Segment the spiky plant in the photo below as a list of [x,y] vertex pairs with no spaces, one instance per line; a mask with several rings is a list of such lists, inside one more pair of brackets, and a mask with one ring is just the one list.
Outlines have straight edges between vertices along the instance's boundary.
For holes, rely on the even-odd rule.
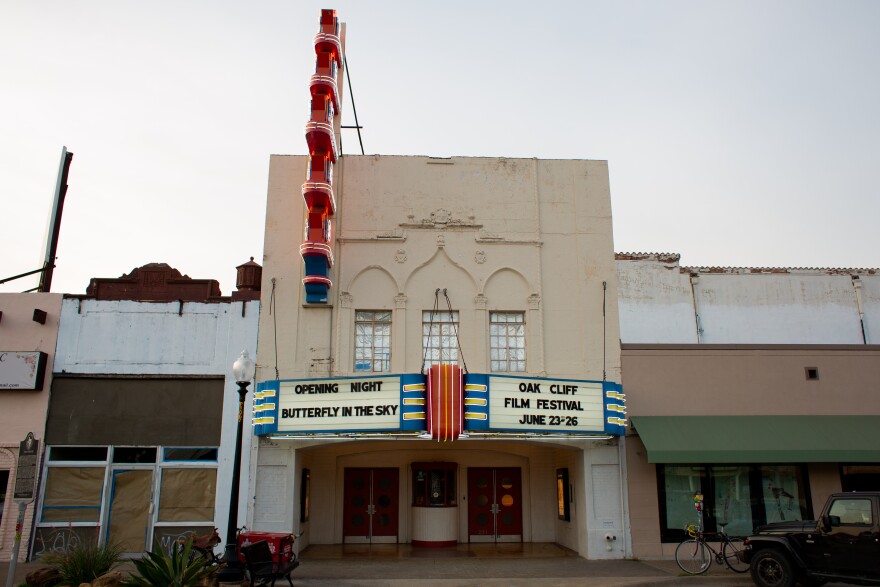
[[133,561],[137,572],[127,579],[124,584],[139,587],[196,587],[202,579],[214,572],[215,568],[206,566],[203,558],[199,556],[191,557],[192,540],[188,540],[182,549],[173,547],[170,554],[166,553],[164,549],[158,547],[152,552],[147,552],[144,558]]
[[53,553],[42,558],[49,565],[58,569],[61,575],[63,584],[70,585],[78,585],[91,582],[110,571],[120,563],[123,547],[117,543],[109,543],[100,545],[92,541],[85,541],[64,553]]

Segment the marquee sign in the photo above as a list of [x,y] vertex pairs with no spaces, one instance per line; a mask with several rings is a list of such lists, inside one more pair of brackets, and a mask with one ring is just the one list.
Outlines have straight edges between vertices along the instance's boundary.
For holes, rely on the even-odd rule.
[[[433,406],[425,376],[420,374],[388,374],[375,376],[296,380],[278,380],[259,383],[254,398],[254,434],[349,434],[367,432],[403,432],[422,433],[435,439],[453,440],[461,434],[493,433],[520,434],[621,435],[625,433],[626,419],[625,398],[620,384],[610,382],[478,374],[465,374],[463,401],[438,403],[445,411],[437,412],[437,406]],[[463,429],[457,429],[451,437],[428,434],[442,420],[446,429],[456,414],[445,414],[452,408],[463,417]]]
[[464,405],[467,430],[567,434],[623,434],[625,430],[625,399],[620,385],[610,382],[495,375],[470,374],[466,379]]
[[386,375],[327,379],[269,381],[258,384],[255,395],[254,422],[256,434],[277,433],[319,434],[324,433],[346,433],[407,430],[418,431],[425,429],[425,390],[424,377],[417,375]]
[[47,361],[47,354],[39,351],[30,352],[26,351],[0,351],[0,390],[29,390],[42,391]]

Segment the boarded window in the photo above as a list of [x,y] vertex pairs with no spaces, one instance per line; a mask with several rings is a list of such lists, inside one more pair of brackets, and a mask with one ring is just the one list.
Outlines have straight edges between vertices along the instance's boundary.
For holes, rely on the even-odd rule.
[[193,522],[212,521],[214,517],[214,509],[216,486],[216,469],[173,469],[165,468],[162,472],[160,499],[158,518],[158,522]]
[[42,522],[98,522],[101,508],[101,498],[105,474],[105,467],[53,467],[48,469],[42,518]]

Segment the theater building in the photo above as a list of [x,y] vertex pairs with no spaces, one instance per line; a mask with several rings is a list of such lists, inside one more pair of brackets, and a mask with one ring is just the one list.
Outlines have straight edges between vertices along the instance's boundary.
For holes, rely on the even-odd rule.
[[336,204],[331,240],[333,260],[325,300],[309,301],[308,276],[300,251],[310,212],[299,193],[309,165],[309,156],[272,156],[270,164],[263,293],[259,335],[255,431],[261,437],[254,472],[253,525],[255,529],[305,532],[300,544],[388,542],[436,545],[490,541],[557,542],[591,558],[623,556],[625,517],[619,439],[625,419],[620,381],[615,272],[607,166],[603,161],[372,156],[344,156],[335,165],[333,187]]
[[254,530],[304,533],[296,544],[407,544],[438,547],[481,542],[558,543],[593,559],[625,555],[625,504],[620,436],[625,429],[625,409],[620,380],[616,286],[607,162],[493,158],[340,155],[338,130],[344,30],[331,10],[324,10],[315,42],[316,70],[310,81],[312,112],[305,129],[308,156],[271,156],[270,165],[254,415],[257,455],[251,459],[254,499],[248,516]]

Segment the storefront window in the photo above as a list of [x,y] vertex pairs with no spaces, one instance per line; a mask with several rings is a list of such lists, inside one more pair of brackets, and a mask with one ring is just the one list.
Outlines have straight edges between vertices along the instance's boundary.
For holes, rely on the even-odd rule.
[[152,547],[154,538],[166,549],[178,538],[190,534],[210,534],[216,524],[214,519],[217,484],[217,447],[50,447],[46,473],[46,483],[35,536],[34,557],[50,552],[65,552],[86,540],[111,540],[124,545],[128,552],[141,552]]
[[858,491],[876,491],[880,490],[880,464],[872,463],[865,463],[863,464],[843,465],[841,468],[841,476],[842,490],[845,492]]
[[763,502],[763,510],[766,514],[766,522],[788,521],[808,519],[806,497],[801,489],[804,484],[802,477],[802,469],[798,466],[761,466]]
[[698,523],[699,516],[694,506],[694,493],[703,493],[703,528],[709,532],[717,532],[723,527],[730,535],[749,535],[756,526],[776,521],[809,519],[812,514],[810,510],[805,469],[803,465],[659,465],[658,470],[658,487],[660,502],[661,537],[664,542],[676,542],[685,538],[685,526]]
[[750,534],[753,529],[750,494],[750,466],[715,466],[709,467],[709,478],[714,489],[714,509],[710,511],[719,530],[722,526],[727,534],[740,536]]
[[434,462],[430,463],[413,463],[412,467],[413,477],[413,506],[420,507],[451,507],[457,505],[456,488],[456,470],[458,466],[454,463]]
[[208,522],[214,519],[214,508],[217,469],[185,468],[163,468],[162,472],[160,497],[158,513],[158,522]]
[[42,516],[42,522],[99,522],[101,510],[101,499],[105,476],[105,467],[50,467],[48,470]]

